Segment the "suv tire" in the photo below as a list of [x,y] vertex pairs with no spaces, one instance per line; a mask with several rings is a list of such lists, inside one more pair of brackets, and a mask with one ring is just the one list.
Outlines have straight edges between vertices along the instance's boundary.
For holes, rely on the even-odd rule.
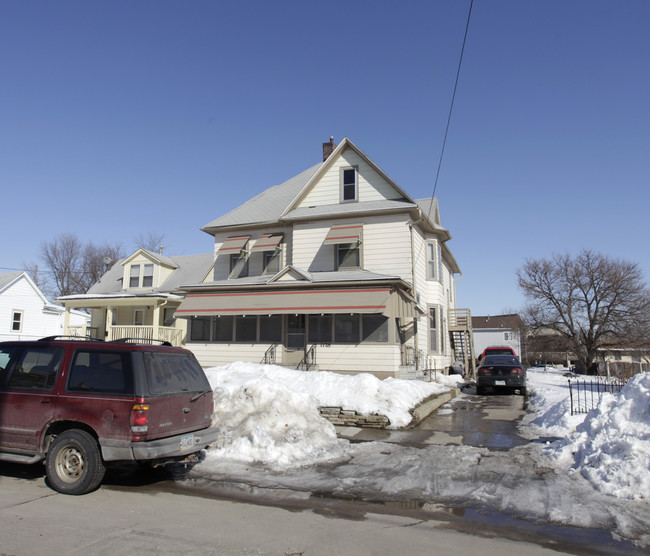
[[53,489],[63,494],[80,495],[95,490],[101,482],[105,473],[105,468],[97,442],[90,434],[82,430],[72,429],[57,435],[49,448],[46,460],[46,472],[48,480]]

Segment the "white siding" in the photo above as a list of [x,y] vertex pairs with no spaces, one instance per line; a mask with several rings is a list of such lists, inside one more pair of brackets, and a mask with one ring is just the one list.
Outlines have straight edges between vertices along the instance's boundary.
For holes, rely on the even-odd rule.
[[[31,340],[53,335],[62,335],[64,331],[64,321],[65,317],[63,309],[53,308],[45,310],[46,305],[43,299],[26,278],[20,278],[19,280],[4,290],[0,296],[0,341],[17,340]],[[12,332],[12,315],[14,311],[22,311],[22,328],[20,332]],[[71,315],[71,324],[84,324],[87,318],[76,315]]]
[[389,183],[352,149],[346,149],[321,178],[317,181],[306,195],[300,202],[298,207],[305,207],[338,204],[340,200],[340,169],[354,166],[358,167],[358,201],[362,202],[401,198],[401,195]]

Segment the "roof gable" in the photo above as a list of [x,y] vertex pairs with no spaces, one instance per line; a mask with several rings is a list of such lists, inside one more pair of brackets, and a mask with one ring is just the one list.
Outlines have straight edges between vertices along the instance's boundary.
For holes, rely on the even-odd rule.
[[21,280],[27,281],[26,282],[34,292],[45,305],[50,305],[49,301],[29,276],[26,272],[20,272],[0,273],[0,296]]
[[161,255],[145,249],[140,248],[135,252],[121,262],[122,266],[126,266],[127,265],[138,258],[143,259],[143,258],[155,263],[172,268],[178,268],[175,262],[169,257]]
[[[344,138],[296,197],[284,210],[283,216],[292,211],[304,208],[326,205],[340,205],[340,173],[343,168],[355,167],[358,171],[358,202],[375,202],[401,200],[414,201],[365,154],[353,143],[348,138]],[[345,203],[346,206],[352,206],[356,203]]]

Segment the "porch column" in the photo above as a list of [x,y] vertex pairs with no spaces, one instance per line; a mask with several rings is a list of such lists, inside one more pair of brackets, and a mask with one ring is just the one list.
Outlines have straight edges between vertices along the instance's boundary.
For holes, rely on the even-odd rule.
[[112,306],[108,305],[106,309],[106,314],[105,325],[106,329],[105,332],[105,336],[108,340],[108,341],[112,340],[113,314]]
[[153,339],[159,339],[160,328],[160,305],[159,301],[156,301],[153,307],[153,329],[152,333],[153,335]]
[[63,334],[66,335],[70,335],[69,324],[70,326],[70,307],[66,303],[65,307],[64,320],[64,329]]

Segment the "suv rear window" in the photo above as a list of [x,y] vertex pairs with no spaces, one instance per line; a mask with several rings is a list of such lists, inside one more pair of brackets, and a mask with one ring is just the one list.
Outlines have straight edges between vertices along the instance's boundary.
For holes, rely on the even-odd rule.
[[144,352],[143,356],[149,391],[153,395],[187,392],[197,392],[210,390],[210,386],[201,367],[193,358],[181,353],[174,353]]
[[102,393],[133,394],[134,390],[133,381],[133,375],[131,363],[131,353],[123,352],[80,349],[75,353],[68,381],[68,391],[75,392],[93,392]]

